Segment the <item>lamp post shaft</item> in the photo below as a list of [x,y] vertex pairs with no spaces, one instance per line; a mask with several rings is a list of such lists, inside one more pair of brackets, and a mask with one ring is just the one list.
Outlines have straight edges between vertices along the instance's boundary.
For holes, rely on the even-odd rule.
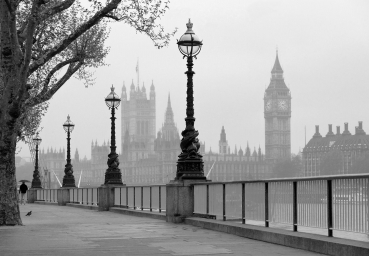
[[116,149],[115,132],[115,109],[116,108],[112,107],[111,116],[112,114],[111,119],[111,143],[110,150],[111,148],[111,153],[116,153]]
[[116,107],[112,106],[111,115],[111,145],[110,147],[111,151],[109,155],[108,154],[108,159],[107,163],[108,167],[105,174],[105,180],[104,184],[109,185],[123,185],[121,172],[119,168],[118,169],[119,163],[118,155],[116,152],[115,130],[115,108]]
[[177,162],[177,167],[176,180],[182,180],[186,179],[197,180],[206,180],[203,169],[204,165],[202,158],[202,155],[198,152],[200,145],[198,138],[199,132],[195,130],[194,123],[195,123],[194,112],[194,107],[193,100],[194,102],[193,91],[193,75],[195,74],[192,69],[193,65],[193,57],[188,55],[187,60],[187,69],[188,69],[185,73],[187,76],[187,95],[186,102],[187,100],[186,117],[185,119],[186,123],[186,128],[181,133],[183,137],[180,144],[182,151]]
[[70,153],[70,131],[68,131],[67,134],[67,164],[71,164]]
[[65,166],[65,171],[64,169],[65,174],[63,178],[63,182],[62,187],[76,187],[75,184],[75,179],[73,173],[73,167],[71,163],[70,152],[70,132],[68,129],[67,134],[67,163]]
[[38,144],[36,144],[35,155],[35,166],[31,188],[42,188],[40,178],[39,172],[38,167],[39,169],[38,162]]
[[187,76],[187,99],[186,97],[187,102],[186,115],[187,117],[185,118],[186,124],[186,130],[189,131],[193,131],[195,130],[194,125],[195,120],[194,115],[194,107],[193,100],[194,102],[193,91],[193,75],[196,73],[192,71],[193,63],[193,58],[188,56],[187,61],[187,65],[188,71],[184,72]]

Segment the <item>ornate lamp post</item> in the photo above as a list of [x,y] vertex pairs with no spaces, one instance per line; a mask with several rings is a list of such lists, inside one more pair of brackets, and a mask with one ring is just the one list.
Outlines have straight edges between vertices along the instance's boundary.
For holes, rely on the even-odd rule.
[[115,109],[117,109],[120,104],[120,99],[118,95],[114,92],[114,88],[113,85],[112,85],[110,94],[105,98],[105,102],[109,109],[111,109],[111,145],[110,147],[111,151],[109,155],[108,154],[108,159],[107,163],[108,167],[105,174],[105,180],[104,184],[106,184],[123,185],[122,181],[122,177],[120,169],[118,168],[119,164],[118,154],[116,153],[115,132]]
[[70,118],[69,114],[67,117],[67,121],[63,124],[63,129],[64,127],[65,132],[67,132],[67,163],[65,166],[65,171],[64,169],[65,174],[63,178],[63,182],[62,187],[76,187],[75,184],[75,179],[73,173],[73,167],[71,163],[70,154],[70,134],[73,130],[75,125],[74,125],[70,119]]
[[202,180],[206,180],[203,169],[204,165],[201,154],[198,152],[200,145],[198,138],[199,132],[195,129],[194,124],[195,120],[194,116],[193,95],[193,75],[196,74],[192,71],[193,63],[193,57],[195,57],[201,52],[202,43],[192,29],[193,25],[190,20],[187,24],[187,31],[181,37],[177,43],[179,50],[183,55],[183,58],[187,57],[187,66],[188,70],[184,73],[187,74],[187,98],[186,119],[185,117],[186,126],[185,130],[181,133],[183,137],[181,141],[180,146],[182,151],[177,162],[177,167],[176,180],[192,179]]
[[40,137],[38,132],[37,131],[35,138],[34,136],[33,141],[36,146],[35,165],[35,167],[33,175],[33,179],[31,184],[31,188],[42,188],[41,184],[40,175],[38,168],[39,168],[38,163],[38,147],[41,143],[42,139]]

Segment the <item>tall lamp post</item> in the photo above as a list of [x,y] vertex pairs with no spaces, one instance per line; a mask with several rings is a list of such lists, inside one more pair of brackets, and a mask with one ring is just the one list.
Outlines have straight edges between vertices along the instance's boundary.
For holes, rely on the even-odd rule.
[[69,114],[67,117],[67,121],[63,124],[63,127],[65,131],[67,134],[67,163],[65,166],[65,171],[64,169],[65,174],[63,178],[62,188],[63,187],[76,187],[75,184],[75,179],[73,173],[73,167],[71,163],[70,154],[70,134],[73,130],[75,125],[74,125],[70,119],[70,118]]
[[177,162],[177,171],[175,180],[193,179],[200,180],[206,180],[204,173],[204,164],[202,159],[202,155],[198,152],[200,145],[198,138],[199,132],[195,130],[194,123],[195,122],[193,100],[194,102],[193,93],[193,75],[196,74],[192,71],[193,63],[193,59],[201,52],[202,43],[192,29],[193,25],[190,20],[187,24],[187,31],[181,37],[177,43],[179,50],[183,55],[183,58],[187,57],[187,66],[188,70],[184,73],[187,75],[187,101],[186,116],[185,120],[186,124],[186,128],[181,133],[183,137],[181,140],[180,146],[182,151]]
[[41,184],[40,175],[38,168],[39,168],[38,163],[38,147],[41,143],[42,139],[40,137],[38,132],[37,131],[35,138],[34,136],[33,141],[36,146],[35,164],[35,168],[34,170],[32,182],[31,184],[31,188],[42,188]]
[[108,167],[105,174],[105,180],[104,184],[109,185],[107,184],[118,185],[123,185],[122,181],[122,177],[120,169],[118,168],[119,164],[118,154],[116,153],[115,130],[115,109],[117,109],[120,104],[120,99],[118,95],[114,92],[114,88],[113,85],[112,85],[110,94],[105,98],[105,102],[109,109],[111,109],[111,145],[110,147],[111,151],[109,155],[108,154],[108,159],[107,163]]

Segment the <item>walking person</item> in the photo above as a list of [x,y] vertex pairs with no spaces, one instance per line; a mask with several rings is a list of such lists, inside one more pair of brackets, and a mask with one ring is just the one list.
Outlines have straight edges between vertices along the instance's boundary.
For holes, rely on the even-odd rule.
[[22,201],[24,205],[26,204],[25,201],[25,196],[28,189],[28,187],[25,183],[24,181],[20,186],[19,193],[21,195],[21,199],[20,203],[22,204]]

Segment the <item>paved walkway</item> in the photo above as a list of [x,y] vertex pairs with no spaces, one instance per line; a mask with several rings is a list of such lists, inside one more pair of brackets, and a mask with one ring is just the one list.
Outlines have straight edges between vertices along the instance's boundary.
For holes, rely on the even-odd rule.
[[[20,207],[24,226],[12,227],[0,227],[0,256],[7,256],[34,256],[83,255],[94,256],[107,255],[111,256],[152,255],[243,255],[251,256],[280,255],[296,255],[303,256],[319,254],[244,238],[229,234],[199,228],[187,225],[167,223],[161,220],[129,216],[110,212],[100,212],[69,207],[32,204]],[[29,210],[33,214],[29,217],[24,217]]]

